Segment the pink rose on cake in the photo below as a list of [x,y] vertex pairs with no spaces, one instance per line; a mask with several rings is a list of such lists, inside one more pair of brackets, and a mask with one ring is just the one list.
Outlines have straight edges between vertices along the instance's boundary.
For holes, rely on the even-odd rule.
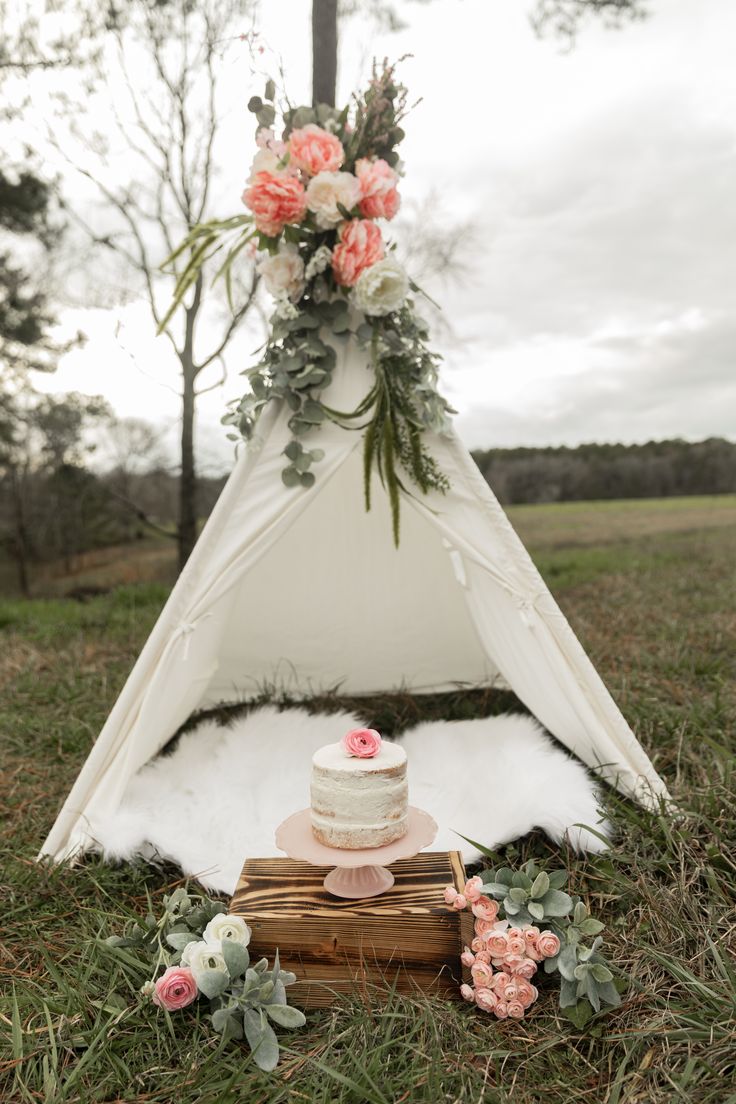
[[382,738],[376,730],[370,729],[356,729],[348,732],[341,740],[341,746],[348,756],[363,758],[371,758],[377,755],[381,748]]

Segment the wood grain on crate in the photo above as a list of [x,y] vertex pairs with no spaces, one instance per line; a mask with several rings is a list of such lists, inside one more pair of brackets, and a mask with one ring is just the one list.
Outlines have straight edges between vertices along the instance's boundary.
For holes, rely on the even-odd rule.
[[315,1007],[331,1004],[335,994],[354,992],[357,985],[395,985],[399,992],[421,991],[455,995],[460,974],[459,956],[462,946],[460,915],[449,910],[441,897],[444,886],[451,882],[461,888],[466,877],[459,852],[424,853],[391,865],[396,884],[382,896],[355,901],[331,897],[322,884],[328,869],[285,858],[247,859],[230,906],[233,913],[244,916],[252,930],[251,955],[271,957],[277,946],[284,968],[292,969],[300,980],[289,990],[294,1003]]

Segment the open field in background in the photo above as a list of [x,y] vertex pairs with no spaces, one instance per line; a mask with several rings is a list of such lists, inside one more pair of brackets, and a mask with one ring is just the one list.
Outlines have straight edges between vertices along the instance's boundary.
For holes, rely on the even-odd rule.
[[[734,773],[736,714],[736,497],[514,507],[509,513],[587,649],[669,786],[683,813],[679,819],[647,814],[609,793],[606,804],[619,834],[611,856],[584,859],[565,854],[574,886],[608,924],[609,957],[633,978],[624,1006],[579,1031],[558,1015],[554,994],[546,992],[522,1024],[501,1024],[461,1006],[368,992],[310,1017],[302,1033],[283,1034],[284,1061],[274,1075],[259,1074],[238,1046],[222,1050],[205,1025],[184,1012],[179,1035],[149,1006],[144,1006],[114,960],[99,958],[93,941],[119,930],[126,916],[147,912],[146,893],[157,899],[177,878],[176,871],[142,866],[111,869],[93,858],[74,870],[39,868],[32,860],[167,595],[164,581],[123,586],[86,602],[46,600],[0,602],[0,735],[4,761],[0,891],[3,895],[2,962],[0,1100],[218,1104],[222,1101],[406,1104],[571,1104],[736,1104],[736,880],[736,781]],[[495,708],[491,694],[456,694],[441,702],[388,696],[372,703],[366,715],[388,729],[428,715],[480,715]],[[533,854],[558,864],[558,850],[534,835],[503,853],[512,864]]]

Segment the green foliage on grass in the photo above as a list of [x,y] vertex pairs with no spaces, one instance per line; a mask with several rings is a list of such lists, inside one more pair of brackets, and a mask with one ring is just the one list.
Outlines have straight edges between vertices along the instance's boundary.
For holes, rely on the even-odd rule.
[[[3,899],[0,1097],[4,1102],[124,1102],[218,1104],[223,1101],[407,1104],[538,1104],[604,1104],[736,1104],[736,970],[729,952],[736,923],[736,780],[734,776],[734,576],[736,525],[637,535],[622,543],[606,543],[599,512],[591,508],[588,523],[599,531],[596,544],[560,547],[558,515],[521,520],[537,527],[536,558],[598,667],[672,790],[682,815],[649,814],[611,793],[606,800],[619,835],[613,853],[584,860],[555,848],[538,835],[504,849],[498,860],[513,865],[534,856],[571,867],[571,886],[607,924],[609,958],[634,978],[621,1007],[578,1030],[560,1015],[554,991],[543,995],[522,1024],[499,1023],[462,1005],[377,991],[361,992],[325,1012],[311,1013],[299,1036],[284,1034],[284,1060],[273,1075],[261,1074],[238,1045],[223,1047],[218,1037],[189,1011],[170,1018],[141,1002],[129,971],[96,953],[93,941],[121,930],[126,917],[145,915],[149,892],[157,904],[179,879],[176,870],[138,865],[111,868],[93,857],[74,869],[39,867],[33,859],[165,598],[163,587],[124,588],[82,604],[56,601],[0,604],[0,714],[6,814],[0,860]],[[510,699],[479,691],[417,698],[398,694],[372,701],[365,718],[395,732],[422,717],[482,715],[508,706]],[[366,703],[329,700],[355,709]]]

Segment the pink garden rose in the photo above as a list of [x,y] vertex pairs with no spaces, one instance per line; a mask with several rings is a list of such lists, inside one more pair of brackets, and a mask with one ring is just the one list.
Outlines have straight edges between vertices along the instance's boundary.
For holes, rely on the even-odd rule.
[[475,1001],[477,1006],[482,1010],[488,1012],[495,1012],[497,1004],[497,998],[494,992],[490,988],[484,987],[480,987],[475,990]]
[[537,952],[544,958],[549,958],[558,954],[560,950],[560,939],[552,932],[547,930],[541,932],[536,942]]
[[361,213],[367,218],[384,218],[389,220],[395,217],[400,205],[400,197],[397,189],[398,175],[383,159],[370,160],[365,157],[356,161],[355,172],[360,185],[362,198],[359,205]]
[[301,128],[292,131],[289,141],[289,147],[292,164],[312,176],[322,172],[336,172],[344,162],[344,150],[339,138],[315,124],[309,124]]
[[340,242],[334,247],[332,263],[335,280],[340,286],[353,287],[363,271],[382,259],[385,251],[380,229],[374,222],[362,219],[354,219],[343,224],[340,230]]
[[467,967],[471,967],[475,961],[475,956],[470,948],[466,946],[463,952],[460,957],[461,963]]
[[466,899],[472,903],[476,902],[481,896],[482,879],[478,876],[474,876],[466,882],[463,892]]
[[160,978],[155,982],[155,991],[152,997],[155,1004],[169,1011],[179,1010],[191,1004],[198,997],[198,989],[191,969],[179,966],[170,966]]
[[474,989],[470,985],[463,983],[460,987],[460,992],[463,999],[471,1003],[475,1003],[476,995]]
[[492,900],[486,896],[481,895],[472,900],[471,908],[474,916],[479,919],[488,920],[495,922],[497,918],[499,907],[497,902]]
[[473,982],[476,987],[489,987],[493,975],[493,971],[491,966],[481,961],[476,961],[471,968],[471,974]]
[[257,173],[242,195],[243,203],[253,212],[256,228],[265,235],[271,237],[277,236],[286,224],[300,223],[306,214],[306,197],[304,188],[301,182],[293,176],[264,171]]
[[382,738],[376,730],[370,729],[356,729],[348,732],[340,742],[343,749],[348,756],[362,758],[371,758],[377,755],[381,748]]

